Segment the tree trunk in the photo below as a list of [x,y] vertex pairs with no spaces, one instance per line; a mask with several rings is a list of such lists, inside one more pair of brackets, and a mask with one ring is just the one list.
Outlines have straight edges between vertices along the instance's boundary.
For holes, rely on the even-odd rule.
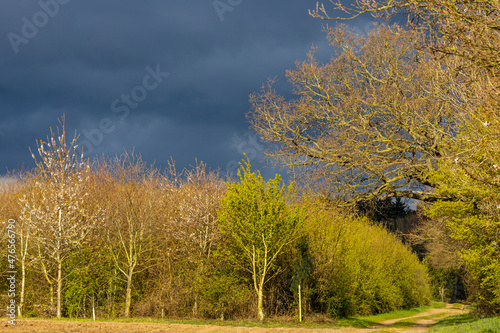
[[58,226],[59,232],[57,240],[56,258],[57,260],[58,265],[57,280],[57,305],[56,314],[57,318],[61,318],[61,303],[62,281],[62,269],[61,248],[62,226],[62,213],[61,209],[59,209],[59,213]]
[[198,317],[198,307],[197,296],[195,296],[195,300],[192,311],[193,313],[193,317],[196,318]]
[[38,249],[40,261],[44,275],[50,287],[50,307],[52,312],[54,305],[54,299],[53,282],[49,276],[49,274],[44,263],[42,259],[40,247],[39,243],[38,245]]
[[458,297],[458,275],[456,272],[454,279],[454,287],[452,299],[449,301],[453,303],[456,302],[456,301]]
[[26,278],[25,269],[25,258],[23,255],[21,263],[21,287],[20,300],[18,308],[18,314],[19,318],[22,318],[22,313],[24,304],[25,290],[25,282]]
[[56,312],[57,314],[57,318],[61,318],[61,306],[62,280],[62,263],[60,259],[58,263],[57,283],[57,308]]
[[125,309],[124,315],[125,317],[129,317],[130,316],[131,296],[132,275],[132,274],[133,273],[129,271],[129,273],[127,276],[127,288],[126,292]]
[[19,318],[22,318],[22,313],[24,305],[25,293],[26,270],[26,260],[28,249],[28,243],[30,236],[30,230],[29,225],[27,231],[24,237],[21,233],[21,287],[20,302],[18,308],[18,314]]
[[444,285],[440,285],[439,290],[441,302],[444,302],[445,289]]
[[258,291],[258,302],[257,307],[259,319],[261,321],[265,320],[264,319],[263,302],[263,289],[261,286]]
[[51,282],[50,287],[50,301],[51,311],[53,311],[54,303],[54,294],[53,285]]

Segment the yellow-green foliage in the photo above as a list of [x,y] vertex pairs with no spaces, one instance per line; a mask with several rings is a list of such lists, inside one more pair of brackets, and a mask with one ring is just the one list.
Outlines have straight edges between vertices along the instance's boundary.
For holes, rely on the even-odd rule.
[[334,211],[325,212],[321,217],[310,219],[307,229],[309,236],[311,250],[315,261],[315,271],[316,301],[323,310],[334,316],[350,316],[358,314],[366,315],[426,304],[430,301],[430,290],[427,278],[426,268],[419,261],[415,254],[396,237],[380,226],[371,224],[368,220],[344,215]]
[[496,218],[490,214],[486,214],[474,208],[472,204],[460,202],[435,202],[428,210],[428,214],[433,217],[447,217],[447,227],[451,237],[465,244],[460,254],[466,263],[470,281],[468,288],[472,299],[477,305],[476,312],[483,314],[500,314],[500,247],[499,243],[500,233],[500,224]]

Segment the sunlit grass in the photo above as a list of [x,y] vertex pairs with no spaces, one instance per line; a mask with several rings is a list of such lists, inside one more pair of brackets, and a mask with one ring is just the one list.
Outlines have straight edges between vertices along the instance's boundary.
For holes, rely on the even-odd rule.
[[466,333],[495,333],[500,332],[500,317],[494,317],[481,319],[477,319],[468,314],[463,314],[461,315],[451,316],[438,321],[429,332],[436,333],[453,333],[457,332]]

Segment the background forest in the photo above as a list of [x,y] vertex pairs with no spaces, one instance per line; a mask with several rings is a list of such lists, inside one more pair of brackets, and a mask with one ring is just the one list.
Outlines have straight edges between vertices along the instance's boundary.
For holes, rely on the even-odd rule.
[[[343,10],[346,20],[367,13],[393,18],[400,13],[408,17],[408,26],[381,24],[366,35],[358,35],[343,25],[327,26],[325,32],[333,50],[331,62],[320,64],[314,57],[315,50],[286,75],[296,97],[288,99],[275,92],[272,80],[249,98],[252,105],[248,118],[253,128],[270,147],[267,156],[290,172],[292,181],[286,186],[279,175],[266,181],[243,160],[237,177],[229,178],[200,164],[178,172],[173,162],[167,171],[154,169],[135,154],[91,161],[78,153],[78,139],[68,140],[62,121],[58,129],[37,145],[35,170],[13,175],[18,181],[1,184],[0,220],[15,219],[17,233],[16,252],[22,285],[19,290],[18,313],[25,316],[90,317],[94,309],[99,317],[132,316],[225,318],[297,315],[300,294],[302,312],[337,317],[384,312],[428,303],[432,297],[444,300],[465,298],[473,303],[477,314],[500,314],[499,130],[500,86],[500,1],[393,1],[359,0],[352,7],[333,2],[333,8]],[[340,20],[319,4],[310,15],[325,20]],[[8,271],[7,252],[2,252],[1,271]],[[7,231],[0,236],[7,250]]]

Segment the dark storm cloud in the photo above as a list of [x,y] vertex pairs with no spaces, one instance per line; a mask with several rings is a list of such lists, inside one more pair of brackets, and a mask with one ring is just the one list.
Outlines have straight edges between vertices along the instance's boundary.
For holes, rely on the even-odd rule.
[[[132,149],[142,154],[144,159],[162,166],[172,156],[181,167],[194,163],[195,159],[206,161],[211,167],[225,169],[229,162],[241,159],[244,149],[255,151],[255,163],[263,157],[262,149],[254,149],[245,116],[249,109],[248,94],[258,90],[270,75],[284,81],[284,69],[293,68],[296,59],[304,59],[312,44],[324,46],[326,42],[322,27],[325,22],[309,17],[307,9],[315,7],[316,1],[264,0],[221,2],[235,4],[232,11],[217,12],[211,0],[170,1],[94,0],[49,0],[33,1],[3,0],[0,4],[0,165],[1,170],[33,165],[27,146],[34,148],[36,139],[46,138],[50,126],[55,127],[59,116],[65,113],[68,129],[76,129],[89,144],[91,155],[113,155]],[[144,80],[152,68],[169,73],[154,89],[144,89]],[[115,100],[129,109],[126,116],[112,107]],[[131,101],[133,108],[122,97],[134,94],[141,98]],[[327,59],[328,49],[324,47],[319,54]],[[367,22],[358,20],[358,26],[363,30]],[[146,88],[155,82],[149,79]]]

